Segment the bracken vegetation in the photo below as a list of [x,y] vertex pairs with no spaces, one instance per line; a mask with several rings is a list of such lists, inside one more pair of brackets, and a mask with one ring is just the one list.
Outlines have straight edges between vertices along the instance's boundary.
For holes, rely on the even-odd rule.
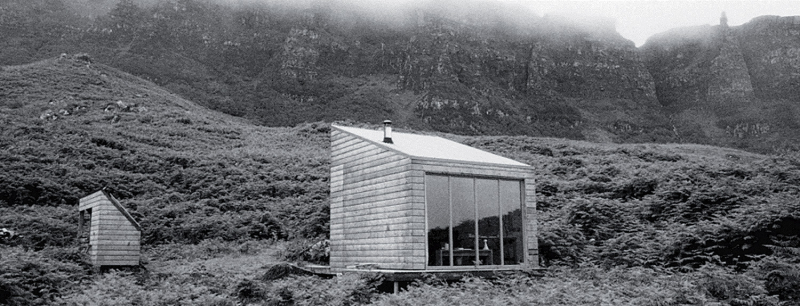
[[[25,65],[3,67],[0,75],[0,227],[15,231],[16,236],[0,240],[0,303],[11,305],[61,304],[74,305],[361,305],[454,305],[536,304],[557,305],[610,304],[643,305],[720,304],[737,305],[798,305],[800,294],[800,155],[764,155],[700,145],[598,144],[549,138],[498,136],[443,136],[533,165],[536,171],[542,265],[549,267],[544,277],[508,276],[491,281],[472,277],[450,285],[431,278],[418,282],[399,295],[385,295],[375,292],[376,279],[360,274],[325,280],[312,276],[296,276],[266,281],[263,274],[281,258],[323,261],[319,254],[297,255],[328,235],[329,123],[306,123],[290,128],[265,128],[197,106],[149,83],[96,62],[86,55],[70,56]],[[117,197],[143,227],[144,269],[99,274],[87,265],[76,244],[78,199],[104,187]]]

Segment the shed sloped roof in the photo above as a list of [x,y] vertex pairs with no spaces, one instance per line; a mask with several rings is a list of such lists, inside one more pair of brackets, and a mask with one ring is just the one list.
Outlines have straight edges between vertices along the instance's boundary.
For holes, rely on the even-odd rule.
[[450,140],[435,136],[393,132],[392,137],[393,144],[388,144],[383,142],[383,130],[374,130],[333,125],[333,128],[349,133],[379,145],[413,157],[429,159],[434,159],[476,163],[493,164],[522,167],[530,167],[529,165],[475,148]]
[[118,200],[109,193],[103,189],[85,197],[80,199],[79,212],[88,209],[86,208],[81,208],[86,199],[96,198],[98,194],[102,194],[112,204],[134,227],[141,232],[142,230],[141,226],[138,223],[130,214],[121,204]]
[[130,214],[113,195],[104,190],[101,191],[106,195],[106,196],[118,210],[118,211],[124,215],[135,228],[141,232],[142,231],[141,227],[138,223]]

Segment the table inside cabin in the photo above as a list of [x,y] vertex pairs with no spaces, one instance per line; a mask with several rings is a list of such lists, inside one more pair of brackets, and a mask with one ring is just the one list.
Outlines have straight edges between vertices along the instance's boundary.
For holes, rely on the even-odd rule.
[[[476,251],[472,249],[456,249],[452,250],[453,254],[453,266],[473,265]],[[478,250],[478,257],[482,265],[492,265],[493,251],[490,249],[484,249],[482,250]],[[450,255],[450,250],[435,250],[435,262],[436,266],[444,266],[445,260]]]

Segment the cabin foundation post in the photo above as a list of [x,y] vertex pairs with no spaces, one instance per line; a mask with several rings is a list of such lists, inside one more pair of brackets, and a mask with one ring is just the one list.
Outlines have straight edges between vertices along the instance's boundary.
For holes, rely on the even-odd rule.
[[399,283],[398,281],[394,281],[393,284],[393,293],[395,294],[399,293]]

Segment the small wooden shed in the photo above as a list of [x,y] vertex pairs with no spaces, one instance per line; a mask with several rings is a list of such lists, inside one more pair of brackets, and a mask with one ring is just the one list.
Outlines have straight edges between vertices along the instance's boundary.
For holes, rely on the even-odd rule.
[[331,180],[330,267],[333,272],[365,269],[402,272],[450,272],[516,270],[538,267],[538,253],[533,171],[531,166],[440,137],[405,133],[392,133],[390,122],[386,122],[383,131],[333,125],[331,133]]
[[83,247],[87,249],[92,264],[97,267],[118,266],[134,266],[140,264],[140,251],[141,227],[121,204],[108,192],[101,190],[79,200],[79,209],[80,215],[78,237]]

